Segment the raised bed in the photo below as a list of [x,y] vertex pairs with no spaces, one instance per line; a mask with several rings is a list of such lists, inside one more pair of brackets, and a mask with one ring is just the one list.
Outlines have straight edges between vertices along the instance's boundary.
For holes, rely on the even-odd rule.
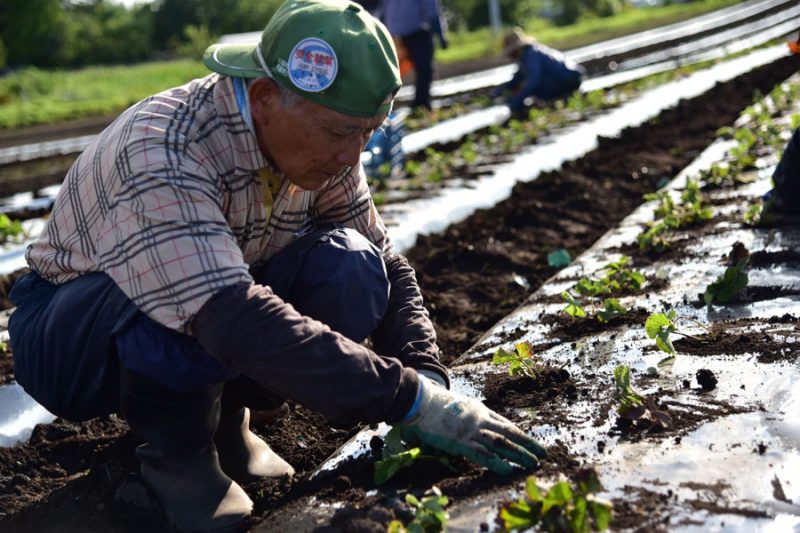
[[[491,325],[526,299],[531,290],[556,271],[546,265],[546,254],[558,247],[566,247],[576,256],[638,205],[641,193],[653,191],[661,179],[672,177],[712,141],[717,127],[731,124],[757,88],[764,93],[797,68],[788,58],[719,85],[703,97],[681,103],[652,122],[621,133],[619,139],[600,139],[600,149],[556,172],[541,175],[535,182],[518,185],[507,201],[449,228],[442,237],[429,237],[407,251],[417,267],[450,361],[463,352]],[[164,528],[164,521],[138,479],[132,450],[138,442],[118,419],[111,417],[76,425],[60,421],[36,429],[29,445],[0,450],[0,514],[0,530],[135,531]],[[463,462],[454,462],[458,472],[428,467],[396,478],[387,493],[373,493],[371,462],[353,463],[347,468],[309,480],[308,475],[344,442],[354,435],[359,428],[332,428],[319,418],[299,407],[278,425],[261,430],[275,449],[293,464],[300,474],[294,483],[266,482],[245,487],[254,498],[263,523],[254,529],[300,531],[313,525],[318,516],[330,530],[353,531],[357,522],[381,531],[390,517],[409,518],[401,496],[408,488],[420,494],[436,482],[452,500],[452,525],[471,532],[492,525],[492,514],[471,499],[477,494],[497,492],[507,496],[509,487],[519,488],[527,473],[505,478],[489,475]],[[547,481],[574,472],[590,458],[610,455],[623,446],[606,437],[602,451],[591,432],[583,439],[568,425],[573,409],[585,406],[582,417],[598,408],[583,398],[601,398],[611,377],[602,373],[612,362],[599,362],[595,371],[595,381],[568,366],[569,377],[558,373],[537,384],[536,390],[547,392],[533,404],[548,408],[549,422],[558,421],[559,429],[549,428],[539,434],[550,447],[551,455],[538,475]],[[618,517],[614,527],[660,527],[644,519],[652,514],[662,519],[672,504],[656,490],[616,498]],[[563,340],[537,341],[533,344],[549,358],[571,360],[589,347],[561,345]],[[456,368],[460,384],[483,388],[482,372],[470,361]],[[649,394],[657,382],[640,382],[636,372],[634,385]],[[505,395],[495,407],[515,416]],[[540,427],[542,420],[517,418],[530,427]],[[513,331],[505,326],[503,344],[514,340]],[[601,421],[610,423],[612,407],[609,402]],[[567,433],[587,448],[572,448]],[[485,358],[488,345],[470,353]],[[795,497],[779,478],[786,499]],[[676,360],[672,372],[688,373],[691,369],[682,369]],[[610,496],[615,496],[616,482],[607,481]],[[641,324],[629,324],[631,332],[641,330]],[[706,419],[723,413],[715,407]],[[720,392],[729,386],[721,379]],[[691,422],[680,431],[692,431]],[[767,455],[771,442],[763,441]],[[443,290],[446,281],[454,292]],[[491,369],[500,378],[504,371]],[[466,301],[476,307],[463,309]]]

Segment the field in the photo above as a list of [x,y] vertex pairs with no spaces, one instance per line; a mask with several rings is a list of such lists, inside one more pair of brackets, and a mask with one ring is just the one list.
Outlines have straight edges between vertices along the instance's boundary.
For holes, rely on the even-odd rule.
[[[413,507],[414,497],[441,511],[425,531],[465,532],[527,530],[588,531],[590,514],[614,531],[792,531],[800,527],[800,429],[797,416],[800,345],[800,218],[773,212],[764,198],[774,169],[793,130],[800,125],[800,56],[786,54],[783,42],[733,58],[705,62],[533,108],[528,113],[410,154],[399,176],[372,178],[371,188],[390,231],[414,267],[456,389],[479,398],[541,441],[549,453],[538,469],[497,476],[460,458],[427,457],[410,461],[389,480],[375,480],[382,460],[399,460],[385,425],[339,427],[295,402],[279,420],[256,419],[252,428],[295,468],[297,476],[243,485],[256,504],[249,531],[385,532],[395,520],[409,527],[424,514]],[[28,443],[0,448],[0,531],[134,532],[171,530],[140,477],[133,449],[142,442],[119,416],[112,415],[79,424],[60,419],[35,427]],[[409,133],[492,105],[480,90],[429,115],[406,120]],[[455,200],[488,191],[498,196],[450,222]],[[421,233],[406,245],[404,229],[428,215],[444,229]],[[12,354],[6,348],[0,355],[0,384],[13,384]],[[544,156],[559,155],[559,163],[535,171]],[[538,515],[543,494],[555,510]],[[3,277],[2,297],[19,271]]]

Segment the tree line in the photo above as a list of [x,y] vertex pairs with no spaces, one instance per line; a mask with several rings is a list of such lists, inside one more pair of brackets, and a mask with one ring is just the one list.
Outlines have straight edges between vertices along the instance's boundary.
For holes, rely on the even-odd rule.
[[[261,30],[268,19],[284,0],[157,0],[130,8],[105,0],[1,0],[0,5],[0,69],[33,66],[43,68],[70,68],[100,64],[124,64],[177,56],[197,57],[222,34]],[[518,24],[533,17],[547,15],[560,25],[574,22],[582,12],[593,12],[599,15],[612,14],[621,8],[623,0],[500,0],[501,10],[505,24]],[[469,30],[489,25],[487,0],[443,0],[443,6],[453,28]]]

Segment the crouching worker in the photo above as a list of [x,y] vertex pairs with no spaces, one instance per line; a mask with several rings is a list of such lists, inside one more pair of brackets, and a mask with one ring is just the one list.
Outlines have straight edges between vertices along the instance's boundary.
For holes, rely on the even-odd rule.
[[[509,472],[512,463],[533,468],[545,451],[518,428],[477,401],[450,391],[447,370],[439,363],[435,337],[411,266],[391,249],[358,160],[367,140],[386,118],[400,84],[396,55],[388,31],[359,5],[345,0],[292,0],[282,5],[266,26],[259,45],[214,45],[203,59],[215,73],[136,103],[96,138],[69,170],[44,233],[26,252],[32,272],[17,282],[10,296],[17,306],[9,324],[17,381],[52,413],[77,421],[118,411],[146,443],[136,449],[143,477],[174,526],[185,531],[220,530],[239,525],[251,512],[252,501],[235,481],[293,475],[293,469],[249,429],[249,409],[278,410],[287,398],[340,422],[386,422],[399,425],[425,445],[464,456],[497,472]],[[374,352],[360,343],[370,335]]]
[[519,28],[515,28],[504,37],[503,44],[504,48],[503,53],[518,64],[518,69],[510,81],[494,89],[491,96],[495,98],[507,91],[513,91],[506,101],[513,113],[525,110],[525,99],[532,97],[542,100],[551,100],[569,95],[580,87],[584,72],[582,68],[560,52],[539,43]]
[[765,200],[770,202],[773,210],[777,213],[790,216],[800,215],[800,176],[800,128],[796,128],[786,147],[783,154],[773,174],[772,179],[774,187],[765,196]]

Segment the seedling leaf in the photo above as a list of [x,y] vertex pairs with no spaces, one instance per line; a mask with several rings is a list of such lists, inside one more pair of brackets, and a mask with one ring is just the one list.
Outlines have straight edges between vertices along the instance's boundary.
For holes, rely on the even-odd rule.
[[674,310],[670,310],[667,314],[663,313],[654,313],[649,316],[645,324],[645,329],[649,338],[656,340],[656,344],[659,349],[667,353],[674,355],[676,352],[669,336],[672,333],[676,331],[676,327],[673,321],[676,315]]
[[565,291],[560,294],[562,298],[568,305],[564,308],[564,312],[575,318],[586,317],[586,312],[579,301],[577,301],[569,292]]
[[735,266],[726,268],[725,272],[716,280],[707,286],[704,295],[704,301],[709,306],[716,302],[719,303],[728,303],[741,291],[748,286],[749,279],[746,270],[748,263],[748,259],[744,258],[739,260]]
[[590,471],[591,475],[587,476],[585,472],[580,473],[574,485],[566,481],[561,481],[552,486],[546,493],[541,491],[536,484],[536,476],[530,476],[526,483],[526,496],[519,500],[505,504],[500,510],[500,516],[505,530],[515,530],[522,531],[536,526],[543,531],[560,531],[587,532],[593,529],[603,531],[609,527],[612,505],[595,497],[594,493],[603,490],[594,471]]
[[544,364],[534,356],[531,344],[527,341],[523,341],[515,344],[515,351],[512,352],[501,347],[497,349],[491,362],[496,365],[509,364],[509,375],[514,376],[520,373],[524,374],[531,378],[536,378],[540,368]]
[[378,485],[382,484],[390,479],[402,468],[415,461],[421,454],[421,450],[418,446],[408,450],[388,457],[375,463],[374,482]]
[[613,373],[615,384],[614,398],[619,404],[617,408],[618,413],[625,418],[634,419],[640,418],[646,411],[644,404],[644,400],[631,386],[630,368],[624,365],[620,365],[614,369]]
[[604,309],[597,313],[597,319],[602,323],[606,323],[615,318],[627,314],[628,310],[624,306],[620,304],[618,300],[613,298],[608,298],[603,301]]

